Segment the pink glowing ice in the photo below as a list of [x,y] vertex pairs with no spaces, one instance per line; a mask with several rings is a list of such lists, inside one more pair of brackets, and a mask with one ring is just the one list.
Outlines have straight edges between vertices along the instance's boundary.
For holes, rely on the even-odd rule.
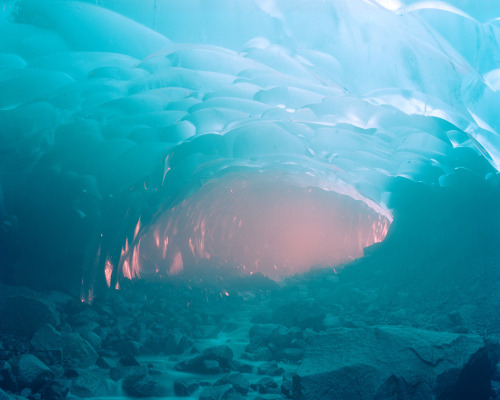
[[336,266],[362,256],[364,248],[384,239],[392,219],[390,215],[360,196],[356,199],[348,195],[307,185],[294,185],[279,172],[230,174],[208,182],[195,193],[164,213],[147,229],[140,236],[130,251],[131,260],[123,259],[123,273],[127,276],[146,277],[151,275],[170,276],[182,273],[190,274],[200,268],[211,266],[247,274],[259,272],[272,278],[276,278],[307,271],[313,266]]

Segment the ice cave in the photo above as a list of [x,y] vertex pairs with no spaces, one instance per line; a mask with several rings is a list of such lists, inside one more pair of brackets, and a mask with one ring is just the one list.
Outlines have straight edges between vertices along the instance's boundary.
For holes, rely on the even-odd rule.
[[0,400],[126,399],[131,398],[221,400],[500,400],[500,1],[491,0],[0,0]]

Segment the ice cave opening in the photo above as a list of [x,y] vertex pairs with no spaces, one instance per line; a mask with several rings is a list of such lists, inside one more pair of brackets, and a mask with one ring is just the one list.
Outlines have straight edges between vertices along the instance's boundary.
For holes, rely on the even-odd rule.
[[[332,178],[315,187],[310,185],[316,180],[312,174],[268,170],[231,172],[210,180],[181,202],[159,213],[148,226],[141,226],[141,219],[137,223],[133,240],[123,246],[118,268],[126,279],[140,278],[182,275],[189,277],[200,274],[200,269],[212,267],[204,274],[247,274],[260,273],[274,279],[307,271],[313,266],[336,267],[363,255],[363,249],[384,239],[392,220],[391,213],[358,193],[353,187]],[[107,285],[111,286],[112,264],[108,261],[106,265]]]
[[500,0],[0,0],[0,399],[170,399],[383,400],[387,399],[500,400]]

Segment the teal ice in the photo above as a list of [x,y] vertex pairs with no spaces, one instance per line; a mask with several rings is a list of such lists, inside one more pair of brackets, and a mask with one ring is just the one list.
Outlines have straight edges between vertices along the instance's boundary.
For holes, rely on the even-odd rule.
[[[194,273],[217,263],[244,273],[262,272],[274,278],[306,270],[311,264],[338,265],[363,256],[363,248],[375,244],[369,252],[400,265],[402,260],[427,264],[427,258],[465,264],[495,257],[499,239],[500,95],[500,2],[493,0],[406,1],[402,0],[126,0],[4,0],[0,2],[0,230],[1,280],[78,292],[83,284],[86,293],[120,286],[121,280]],[[292,252],[316,235],[315,242],[302,252]],[[275,240],[283,231],[291,232],[291,242]],[[269,219],[257,223],[257,215],[270,215]]]

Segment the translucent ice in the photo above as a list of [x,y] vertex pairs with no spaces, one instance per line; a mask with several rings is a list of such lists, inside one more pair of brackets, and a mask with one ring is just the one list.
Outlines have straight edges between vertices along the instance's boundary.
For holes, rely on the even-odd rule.
[[[17,274],[44,281],[48,275],[64,284],[67,277],[80,284],[82,273],[87,286],[107,280],[109,286],[119,285],[120,279],[160,272],[166,274],[200,268],[210,255],[211,264],[263,272],[273,276],[305,270],[312,264],[335,265],[363,255],[363,248],[381,240],[394,216],[408,209],[408,203],[418,200],[416,187],[442,194],[460,185],[465,176],[492,183],[500,165],[499,120],[499,8],[496,0],[473,1],[334,0],[218,1],[216,5],[200,0],[61,1],[8,0],[0,12],[0,179],[4,200],[2,218],[17,216],[18,230],[8,234],[2,251],[9,265],[17,265]],[[235,231],[233,217],[255,222]],[[202,248],[198,220],[205,220],[206,243]],[[231,186],[239,190],[229,205],[227,189]],[[290,242],[279,239],[282,231],[290,232]],[[44,260],[37,273],[29,266]],[[168,237],[170,247],[163,253],[163,244]],[[258,221],[268,224],[258,233]],[[26,246],[33,249],[31,256],[21,249]],[[310,238],[310,246],[301,247]]]

